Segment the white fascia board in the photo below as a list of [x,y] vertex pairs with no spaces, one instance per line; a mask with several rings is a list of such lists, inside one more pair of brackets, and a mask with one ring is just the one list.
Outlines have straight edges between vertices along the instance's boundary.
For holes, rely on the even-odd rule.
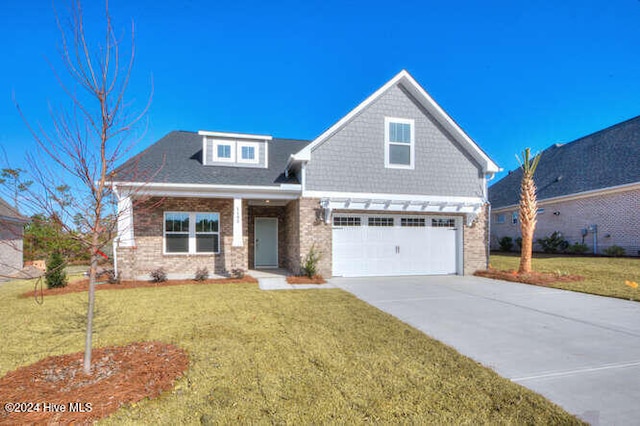
[[204,136],[216,137],[229,138],[250,139],[261,140],[273,140],[272,136],[268,135],[245,134],[239,133],[223,132],[219,132],[199,130],[197,134]]
[[485,201],[479,197],[440,196],[405,194],[364,193],[327,191],[315,191],[304,191],[303,196],[311,198],[317,198],[333,200],[342,200],[378,202],[404,203],[409,202],[415,203],[444,204],[446,203],[451,204],[484,205]]
[[464,131],[435,101],[408,72],[404,71],[403,77],[409,83],[404,87],[411,92],[416,98],[462,145],[467,147],[474,158],[476,158],[483,166],[485,173],[495,173],[501,170]]
[[152,183],[130,182],[114,182],[113,185],[117,186],[123,194],[154,196],[177,197],[228,198],[261,199],[267,198],[278,199],[296,199],[301,195],[302,189],[301,185],[289,184],[274,186],[226,185],[192,184]]
[[386,91],[395,84],[408,73],[404,70],[403,70],[395,76],[357,106],[341,119],[315,139],[310,144],[294,155],[295,160],[309,161],[311,151],[317,146],[322,143],[372,103]]
[[[587,191],[544,199],[536,201],[538,206],[542,206],[559,202],[573,201],[574,200],[605,195],[609,195],[634,190],[640,190],[640,182],[627,184],[611,187]],[[519,207],[519,203],[497,208],[492,206],[492,212],[501,212],[514,209]]]
[[26,218],[21,218],[6,216],[0,216],[0,222],[9,222],[19,224],[25,224],[31,221],[30,219]]

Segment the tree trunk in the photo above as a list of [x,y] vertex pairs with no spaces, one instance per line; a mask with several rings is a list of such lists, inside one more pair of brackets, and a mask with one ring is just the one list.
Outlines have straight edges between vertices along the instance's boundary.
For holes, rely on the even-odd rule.
[[87,310],[87,321],[83,367],[84,374],[91,375],[92,346],[92,339],[93,323],[95,299],[95,287],[98,262],[97,252],[98,240],[97,235],[93,235],[93,240],[91,246],[92,253],[91,258],[89,277],[88,305]]

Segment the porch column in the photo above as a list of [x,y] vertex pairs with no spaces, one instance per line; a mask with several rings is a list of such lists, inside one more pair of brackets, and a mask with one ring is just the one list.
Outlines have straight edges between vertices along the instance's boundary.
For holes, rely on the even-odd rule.
[[133,211],[132,201],[130,196],[123,196],[118,199],[117,230],[117,237],[120,247],[131,247],[135,246],[134,234]]
[[233,215],[233,236],[232,247],[243,247],[243,238],[242,231],[243,233],[242,216],[242,198],[234,198]]

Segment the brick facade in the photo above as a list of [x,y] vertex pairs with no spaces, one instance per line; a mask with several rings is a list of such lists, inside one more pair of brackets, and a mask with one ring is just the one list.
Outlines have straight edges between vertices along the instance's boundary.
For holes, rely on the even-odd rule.
[[299,207],[299,252],[298,261],[300,266],[313,246],[320,256],[318,264],[318,272],[325,277],[332,277],[332,229],[331,225],[324,222],[323,215],[323,210],[320,204],[320,200],[316,198],[303,198],[298,201]]
[[[282,206],[252,206],[243,200],[243,247],[232,247],[233,199],[166,198],[153,198],[135,206],[134,212],[135,247],[122,247],[118,249],[118,268],[124,279],[147,279],[151,270],[162,267],[171,275],[189,278],[194,276],[196,269],[206,267],[212,275],[226,275],[233,269],[254,269],[254,225],[256,217],[270,217],[278,219],[278,267],[286,269],[295,274],[300,273],[305,258],[313,246],[320,256],[318,267],[320,275],[332,277],[332,226],[324,221],[323,211],[318,198],[304,198],[293,200]],[[211,255],[185,255],[163,254],[163,221],[165,211],[204,212],[220,212],[220,253]],[[488,259],[487,244],[487,209],[485,208],[472,225],[463,227],[463,274],[471,274],[476,270],[486,268]],[[374,213],[368,211],[350,213]]]
[[489,257],[488,244],[489,226],[488,207],[485,205],[471,226],[464,225],[463,240],[463,251],[464,261],[463,263],[464,275],[470,275],[479,270],[488,268]]
[[[596,238],[598,254],[602,254],[605,249],[613,245],[623,246],[627,255],[640,255],[640,190],[632,190],[591,196],[566,201],[550,202],[539,202],[539,208],[544,208],[543,212],[538,214],[534,240],[548,236],[558,230],[570,244],[584,242],[592,253],[594,244],[594,234],[590,229],[591,225],[597,225],[597,234]],[[491,237],[491,249],[499,249],[498,239],[507,236],[515,238],[520,235],[519,224],[513,224],[511,218],[512,213],[517,211],[517,206],[510,209],[495,209],[492,214]],[[498,214],[504,214],[504,223],[500,224],[496,221]],[[588,230],[583,239],[582,229]],[[533,249],[538,250],[540,246],[536,244]]]
[[[233,199],[165,198],[151,198],[135,205],[133,216],[136,247],[122,247],[118,249],[118,269],[123,279],[146,279],[150,271],[160,267],[164,268],[170,275],[188,278],[193,277],[198,268],[206,267],[211,275],[225,275],[237,268],[246,270],[248,265],[248,217],[247,202],[243,201],[243,247],[232,247],[233,231]],[[163,254],[164,211],[199,212],[216,212],[220,214],[220,254]]]

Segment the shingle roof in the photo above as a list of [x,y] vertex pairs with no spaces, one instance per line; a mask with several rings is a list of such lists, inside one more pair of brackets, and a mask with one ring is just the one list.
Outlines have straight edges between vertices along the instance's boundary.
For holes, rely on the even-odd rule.
[[[640,182],[640,116],[639,116],[563,145],[556,144],[544,150],[534,177],[537,188],[539,200],[599,189]],[[521,169],[516,169],[489,188],[489,199],[494,209],[517,204],[519,197],[519,187],[522,174]]]
[[174,131],[169,133],[145,150],[127,161],[115,171],[114,180],[130,182],[199,184],[242,185],[271,186],[282,184],[298,184],[296,177],[291,175],[287,178],[284,174],[286,163],[290,155],[298,151],[307,145],[310,141],[275,138],[268,142],[269,168],[230,167],[226,166],[202,166],[202,136],[194,132]]
[[29,219],[21,215],[16,209],[12,207],[4,200],[0,198],[0,219],[5,219],[27,222]]

